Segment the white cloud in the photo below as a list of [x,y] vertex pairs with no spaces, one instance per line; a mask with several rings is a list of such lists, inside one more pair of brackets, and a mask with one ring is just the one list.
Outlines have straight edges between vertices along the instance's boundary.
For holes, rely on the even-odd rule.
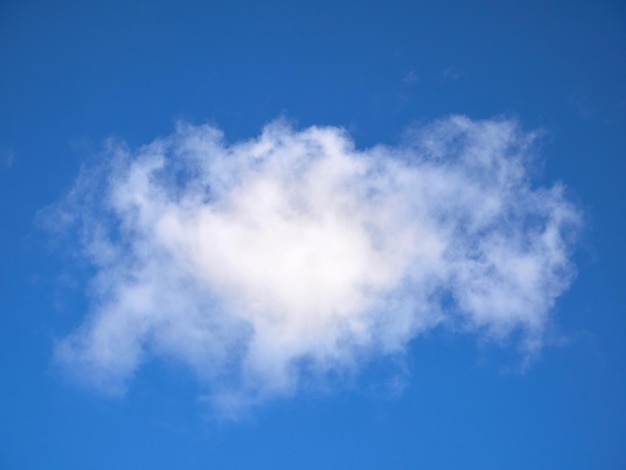
[[564,198],[562,186],[535,188],[528,174],[533,137],[508,120],[475,121],[457,115],[422,128],[407,145],[357,150],[342,128],[316,127],[298,131],[279,121],[268,125],[259,138],[228,145],[215,127],[180,125],[174,135],[132,151],[119,144],[109,144],[105,164],[84,171],[66,200],[47,214],[58,227],[79,229],[82,252],[95,266],[92,308],[83,324],[57,344],[57,358],[75,374],[105,390],[121,391],[141,364],[153,357],[172,357],[193,367],[210,389],[211,397],[220,407],[234,406],[296,391],[304,373],[321,376],[330,371],[355,370],[370,356],[401,353],[411,339],[439,324],[500,339],[520,330],[523,349],[538,349],[551,307],[573,278],[568,239],[580,222],[576,208]]

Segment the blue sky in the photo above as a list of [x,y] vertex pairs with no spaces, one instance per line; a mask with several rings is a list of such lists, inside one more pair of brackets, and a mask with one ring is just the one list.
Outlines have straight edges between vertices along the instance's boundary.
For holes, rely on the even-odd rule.
[[626,423],[626,267],[624,202],[626,198],[626,11],[620,2],[57,2],[4,1],[0,7],[0,281],[0,467],[9,469],[240,468],[625,468]]

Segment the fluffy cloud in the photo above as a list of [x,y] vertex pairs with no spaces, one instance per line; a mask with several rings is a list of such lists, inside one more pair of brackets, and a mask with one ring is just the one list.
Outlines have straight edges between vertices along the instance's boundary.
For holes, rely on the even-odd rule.
[[404,146],[357,149],[343,129],[317,126],[298,131],[279,121],[268,125],[257,139],[228,144],[215,127],[180,125],[175,134],[135,150],[111,142],[101,165],[84,170],[68,197],[47,214],[63,230],[77,229],[82,255],[94,265],[91,311],[77,329],[57,343],[56,353],[59,361],[82,378],[105,390],[121,391],[141,364],[153,357],[169,357],[191,366],[208,386],[217,405],[230,406],[294,392],[305,374],[323,376],[330,371],[355,370],[370,356],[401,353],[412,338],[438,325],[501,339],[516,331],[528,353],[539,348],[552,305],[572,280],[569,240],[579,224],[578,210],[564,197],[562,186],[534,187],[527,169],[532,159],[533,134],[524,133],[509,120],[474,121],[457,115],[422,128]]

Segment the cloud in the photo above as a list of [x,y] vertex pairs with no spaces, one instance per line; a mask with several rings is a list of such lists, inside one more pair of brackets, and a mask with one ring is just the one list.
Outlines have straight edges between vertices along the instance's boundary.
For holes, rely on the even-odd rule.
[[462,74],[461,70],[454,66],[448,66],[447,68],[443,70],[442,75],[443,79],[449,81],[455,81],[461,78]]
[[15,153],[13,149],[6,147],[0,147],[0,168],[9,169],[12,167],[15,162]]
[[357,149],[344,130],[330,126],[295,130],[282,121],[270,123],[256,139],[228,143],[216,127],[180,124],[174,134],[132,151],[121,143],[109,142],[102,163],[83,170],[74,188],[61,203],[46,211],[45,219],[67,235],[78,239],[79,255],[94,265],[90,309],[83,323],[56,344],[56,358],[68,371],[105,391],[121,392],[141,365],[153,358],[172,358],[194,368],[218,408],[236,407],[296,392],[302,381],[340,371],[357,371],[372,357],[402,354],[410,340],[438,326],[500,340],[514,333],[527,353],[539,350],[552,305],[572,281],[571,239],[580,223],[578,211],[564,196],[563,186],[535,187],[527,170],[533,159],[533,134],[524,133],[509,119],[477,121],[455,115],[419,129],[403,146]]
[[417,74],[414,70],[410,70],[402,79],[402,83],[406,85],[412,85],[416,84],[419,80],[419,78]]

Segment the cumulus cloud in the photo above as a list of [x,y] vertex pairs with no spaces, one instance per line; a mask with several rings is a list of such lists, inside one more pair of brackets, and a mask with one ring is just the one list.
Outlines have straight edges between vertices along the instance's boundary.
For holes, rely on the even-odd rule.
[[510,120],[475,121],[457,115],[420,128],[404,145],[357,149],[344,129],[319,126],[297,131],[282,121],[269,124],[257,138],[229,144],[215,127],[180,124],[173,135],[134,150],[119,143],[109,143],[102,163],[85,169],[64,202],[47,211],[47,219],[64,232],[77,234],[81,253],[94,267],[91,308],[81,326],[57,342],[56,358],[76,375],[105,390],[121,391],[142,364],[154,357],[173,358],[194,368],[218,406],[228,407],[295,392],[304,377],[321,377],[333,371],[357,371],[369,358],[402,353],[411,339],[439,325],[496,339],[507,338],[514,331],[526,352],[537,351],[555,299],[569,286],[574,272],[569,259],[572,237],[580,221],[577,209],[564,197],[562,185],[535,187],[527,170],[533,159],[533,134],[524,133]]

